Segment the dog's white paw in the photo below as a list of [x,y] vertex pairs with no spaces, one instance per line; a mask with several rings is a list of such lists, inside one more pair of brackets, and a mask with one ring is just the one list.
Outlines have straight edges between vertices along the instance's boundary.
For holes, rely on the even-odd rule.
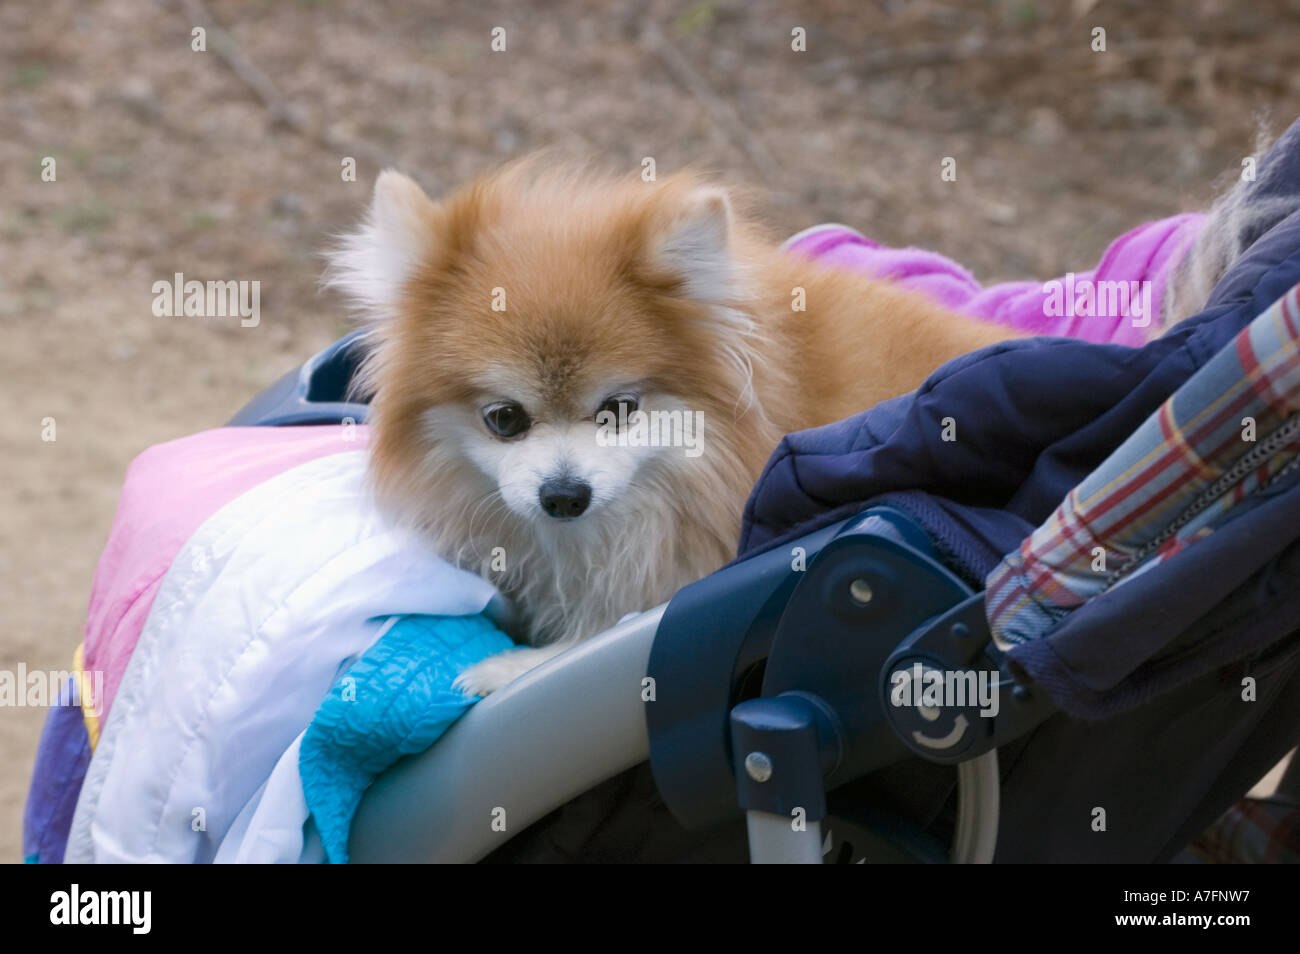
[[460,674],[453,684],[454,688],[470,695],[486,696],[504,687],[521,675],[555,655],[559,650],[550,647],[540,648],[524,648],[509,650],[490,657],[470,667]]

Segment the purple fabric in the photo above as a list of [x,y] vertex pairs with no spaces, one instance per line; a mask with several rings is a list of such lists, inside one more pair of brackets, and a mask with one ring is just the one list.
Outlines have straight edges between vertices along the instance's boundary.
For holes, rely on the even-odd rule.
[[[53,706],[47,717],[38,748],[33,774],[24,813],[23,836],[23,856],[26,863],[62,864],[73,815],[90,758],[89,739],[80,705]],[[75,698],[73,680],[70,676],[64,698]]]
[[[788,249],[830,265],[859,270],[918,292],[951,309],[1032,334],[1068,337],[1094,342],[1141,346],[1159,322],[1141,328],[1128,315],[1104,313],[1107,309],[1093,309],[1093,313],[1081,315],[1072,307],[1050,308],[1053,292],[1046,281],[1014,281],[983,287],[963,266],[937,253],[917,248],[888,248],[844,226],[830,225],[813,228],[792,238],[786,245]],[[1183,214],[1141,225],[1114,240],[1095,269],[1059,279],[1058,301],[1078,301],[1073,291],[1085,282],[1150,282],[1150,308],[1158,317],[1169,272],[1195,235],[1205,218],[1199,214]]]

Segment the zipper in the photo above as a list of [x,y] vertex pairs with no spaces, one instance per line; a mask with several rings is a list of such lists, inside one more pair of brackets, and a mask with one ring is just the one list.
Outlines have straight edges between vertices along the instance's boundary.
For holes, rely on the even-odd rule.
[[[1285,447],[1300,440],[1300,412],[1290,416],[1266,439],[1241,457],[1223,474],[1202,491],[1175,520],[1138,550],[1122,565],[1109,574],[1100,592],[1105,592],[1139,567],[1147,557],[1174,536],[1198,515],[1233,488],[1250,473],[1281,452]],[[1299,456],[1288,463],[1285,467],[1257,489],[1261,490],[1296,469],[1300,461]]]

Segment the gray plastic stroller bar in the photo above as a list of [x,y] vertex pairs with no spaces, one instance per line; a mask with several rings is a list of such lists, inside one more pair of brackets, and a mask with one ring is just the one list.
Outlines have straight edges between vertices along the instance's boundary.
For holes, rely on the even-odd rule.
[[351,829],[350,852],[352,862],[475,862],[552,810],[607,779],[648,759],[648,741],[641,690],[654,637],[664,606],[632,618],[558,656],[475,705],[429,750],[401,761],[379,777],[364,796]]
[[1000,817],[1001,785],[997,750],[993,749],[978,757],[958,764],[958,801],[956,825],[950,856],[952,862],[962,864],[990,864],[993,860],[997,844]]
[[805,830],[795,830],[788,816],[755,810],[746,812],[747,830],[751,864],[823,864],[822,849],[823,844],[820,822],[809,821]]

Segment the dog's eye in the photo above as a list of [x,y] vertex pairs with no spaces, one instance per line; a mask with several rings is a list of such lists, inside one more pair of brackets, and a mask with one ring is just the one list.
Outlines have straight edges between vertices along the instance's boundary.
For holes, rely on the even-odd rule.
[[502,402],[484,407],[483,418],[486,425],[498,437],[507,438],[516,436],[527,430],[532,423],[521,405],[511,402]]
[[616,428],[632,414],[638,407],[637,396],[630,394],[621,394],[612,396],[604,401],[597,411],[597,422],[602,421],[601,415],[607,413],[613,415],[613,426]]

